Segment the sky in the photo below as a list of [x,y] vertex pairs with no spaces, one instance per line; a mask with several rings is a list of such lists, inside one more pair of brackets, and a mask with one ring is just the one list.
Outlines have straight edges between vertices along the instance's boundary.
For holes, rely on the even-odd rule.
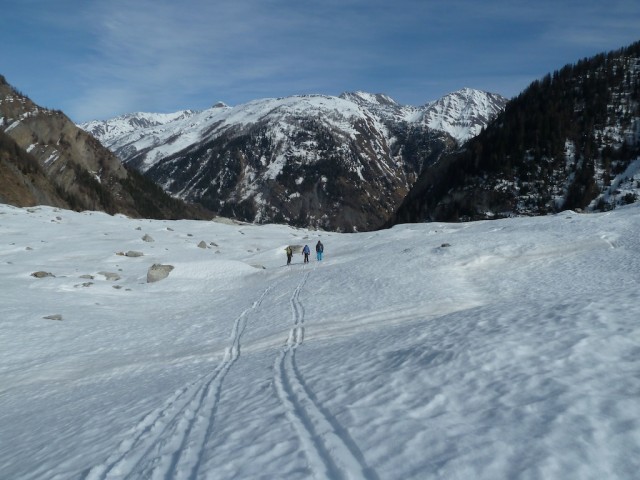
[[0,9],[0,75],[42,107],[62,110],[76,122],[108,118],[137,111],[167,113],[184,109],[206,109],[220,100],[232,106],[256,99],[301,94],[337,95],[348,90],[387,94],[403,105],[422,105],[464,87],[474,88],[513,97],[527,87],[531,82],[580,59],[627,46],[640,39],[640,3],[635,0],[533,1],[419,0],[296,0],[108,0],[4,0]]
[[[626,480],[637,478],[640,450],[638,403],[640,396],[640,202],[605,213],[579,214],[568,211],[555,215],[452,224],[438,223],[408,224],[377,232],[343,234],[272,225],[135,219],[98,212],[72,212],[49,207],[18,208],[0,204],[0,461],[3,480],[100,480],[155,478],[178,480],[231,479],[463,479]],[[305,265],[299,250],[306,242],[312,248],[321,239],[325,258]],[[146,274],[154,263],[174,267],[164,279],[149,283]],[[299,246],[287,268],[284,247]]]

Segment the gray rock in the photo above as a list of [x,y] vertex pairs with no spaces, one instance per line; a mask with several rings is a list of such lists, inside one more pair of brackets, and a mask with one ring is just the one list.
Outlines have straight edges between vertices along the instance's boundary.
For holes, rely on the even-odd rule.
[[49,315],[42,318],[51,320],[62,321],[63,318],[62,315],[58,314],[53,314],[55,315]]
[[148,242],[154,242],[154,240],[150,235],[146,234],[142,237],[142,239],[143,241]]
[[130,257],[140,257],[144,255],[143,252],[135,251],[127,251],[125,254],[125,256]]
[[101,271],[103,272],[98,272],[98,274],[103,276],[109,281],[116,281],[121,279],[120,275],[116,273]]
[[36,278],[43,278],[50,277],[54,277],[56,276],[49,272],[40,271],[36,271],[38,272],[34,272],[30,275]]
[[207,245],[205,241],[200,241],[198,245],[199,248],[206,249],[207,247]]
[[159,281],[168,278],[169,273],[175,268],[171,265],[153,264],[149,269],[147,273],[147,283],[151,283]]

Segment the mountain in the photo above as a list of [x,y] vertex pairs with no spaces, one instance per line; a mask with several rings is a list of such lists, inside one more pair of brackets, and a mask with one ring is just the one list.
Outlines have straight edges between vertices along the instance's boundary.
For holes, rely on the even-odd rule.
[[487,128],[457,151],[443,157],[436,163],[426,168],[388,225],[429,220],[466,220],[518,215],[539,215],[566,209],[609,210],[617,206],[637,201],[640,190],[640,41],[626,48],[579,61],[534,82],[507,106]]
[[170,197],[150,181],[134,170],[124,166],[120,160],[93,137],[78,127],[62,112],[40,107],[9,85],[4,77],[0,76],[0,170],[3,174],[0,178],[0,202],[11,203],[18,206],[45,204],[78,210],[100,210],[110,213],[121,213],[136,217],[166,218],[199,217],[206,214],[201,209],[185,205],[183,201]]
[[277,222],[342,231],[369,230],[379,227],[393,214],[423,168],[474,135],[505,106],[506,99],[489,93],[466,89],[422,107],[402,106],[386,95],[361,92],[345,93],[340,96],[308,95],[256,100],[233,108],[222,104],[200,112],[180,112],[166,116],[144,113],[133,114],[101,122],[92,122],[81,125],[121,158],[124,163],[142,172],[173,195],[204,206],[223,215],[260,223]]
[[388,96],[378,94],[374,95],[363,92],[344,93],[340,97],[351,101],[372,112],[388,124],[399,123],[404,123],[423,126],[431,130],[445,132],[455,139],[458,143],[462,143],[480,133],[482,129],[503,110],[507,102],[505,98],[497,94],[465,88],[420,107],[400,105]]

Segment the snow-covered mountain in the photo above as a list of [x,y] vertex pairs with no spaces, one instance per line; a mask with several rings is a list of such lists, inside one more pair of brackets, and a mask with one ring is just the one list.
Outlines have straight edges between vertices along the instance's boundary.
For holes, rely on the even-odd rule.
[[445,131],[461,143],[477,135],[503,110],[506,105],[506,99],[499,95],[466,88],[445,96],[438,100],[426,105],[422,112],[421,121],[433,130]]
[[361,92],[347,93],[340,96],[309,95],[257,100],[235,107],[220,104],[200,112],[184,111],[169,115],[142,113],[81,125],[128,164],[140,170],[174,195],[203,205],[224,215],[259,222],[275,221],[347,231],[377,228],[392,214],[424,166],[437,160],[442,153],[453,149],[472,136],[504,107],[506,100],[496,95],[467,89],[422,107],[402,106],[387,96]]
[[90,121],[80,126],[87,131],[100,140],[103,145],[110,145],[115,139],[120,138],[138,130],[162,125],[189,117],[196,113],[194,110],[183,110],[178,112],[168,113],[145,113],[141,112],[123,115],[107,121]]
[[341,97],[349,100],[369,110],[387,122],[403,123],[423,125],[432,130],[446,132],[460,144],[475,136],[494,118],[503,110],[507,102],[505,98],[500,95],[468,88],[464,88],[425,105],[421,107],[408,106],[399,104],[389,97],[381,94],[374,95],[363,92],[345,93]]

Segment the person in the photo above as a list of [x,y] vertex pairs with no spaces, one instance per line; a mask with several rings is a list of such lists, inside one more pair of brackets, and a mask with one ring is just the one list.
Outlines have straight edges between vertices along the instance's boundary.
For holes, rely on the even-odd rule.
[[310,249],[308,245],[305,245],[302,252],[304,256],[304,263],[309,263],[309,259]]
[[291,246],[287,246],[285,250],[286,251],[287,259],[287,265],[290,265],[291,263],[293,252],[292,248]]
[[317,244],[316,245],[317,260],[320,261],[322,260],[323,254],[323,249],[324,249],[323,245],[320,240],[319,240]]

